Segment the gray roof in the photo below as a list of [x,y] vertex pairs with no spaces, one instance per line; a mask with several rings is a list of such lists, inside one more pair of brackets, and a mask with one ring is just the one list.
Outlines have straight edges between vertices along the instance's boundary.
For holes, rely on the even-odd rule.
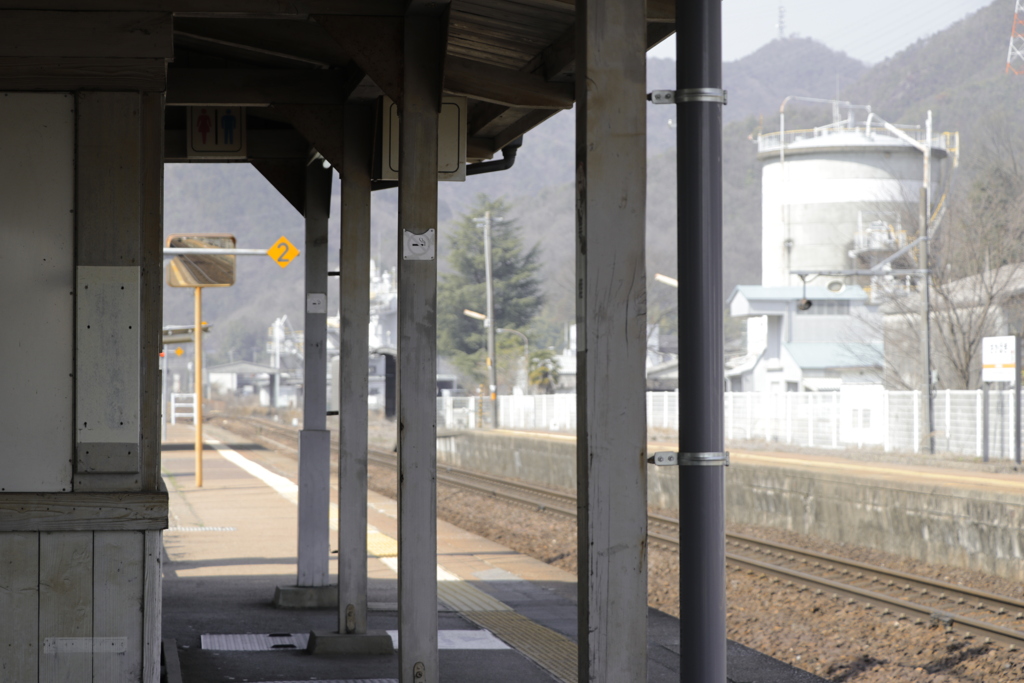
[[858,343],[832,342],[791,342],[783,345],[801,369],[817,369],[861,367],[882,367],[884,358],[882,342]]
[[276,374],[278,370],[274,367],[248,361],[235,361],[223,364],[206,368],[209,373],[224,374]]
[[841,292],[835,293],[824,287],[816,286],[809,286],[805,289],[801,286],[785,286],[769,287],[757,285],[737,285],[729,299],[730,303],[737,294],[742,294],[748,301],[780,301],[797,300],[805,298],[812,300],[837,300],[860,301],[867,300],[867,295],[861,287],[854,285],[849,285]]

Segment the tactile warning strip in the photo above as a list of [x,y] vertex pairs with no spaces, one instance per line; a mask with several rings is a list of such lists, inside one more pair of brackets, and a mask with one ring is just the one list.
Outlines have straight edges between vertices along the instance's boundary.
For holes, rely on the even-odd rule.
[[[517,613],[510,607],[438,565],[438,598],[474,623],[486,629],[565,683],[578,683],[577,661],[578,646],[574,641]],[[397,559],[393,557],[381,559],[385,564],[397,573]]]
[[461,613],[493,611],[511,611],[510,607],[466,582],[459,580],[442,580],[440,576],[437,586],[438,598],[453,609]]
[[577,661],[577,644],[568,638],[509,609],[502,611],[460,612],[467,619],[490,631],[565,683],[578,683]]
[[398,545],[396,540],[370,527],[367,533],[367,549],[369,554],[378,557],[395,557],[398,553]]

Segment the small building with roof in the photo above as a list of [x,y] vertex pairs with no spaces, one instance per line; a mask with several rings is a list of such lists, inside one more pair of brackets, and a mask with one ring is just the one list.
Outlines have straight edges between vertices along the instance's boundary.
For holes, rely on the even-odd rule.
[[849,286],[837,291],[822,287],[777,286],[773,287],[741,285],[734,290],[728,301],[731,316],[747,318],[747,354],[731,361],[726,370],[727,389],[731,391],[835,391],[845,384],[880,384],[883,376],[883,324],[878,308],[860,286]]

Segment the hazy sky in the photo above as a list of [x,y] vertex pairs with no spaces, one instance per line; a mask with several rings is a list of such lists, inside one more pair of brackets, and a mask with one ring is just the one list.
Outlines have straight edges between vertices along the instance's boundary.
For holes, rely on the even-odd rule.
[[[988,4],[993,0],[860,0],[856,2],[841,2],[834,0],[723,0],[723,60],[730,61],[744,57],[778,36],[779,6],[785,9],[785,34],[813,38],[836,50],[846,52],[849,56],[871,64],[890,56],[921,38],[934,33]],[[671,37],[648,54],[660,57],[674,57],[675,41]],[[997,0],[1007,4],[1007,13],[1011,17],[1015,0]],[[1008,17],[1005,40],[1008,44],[1011,27]]]

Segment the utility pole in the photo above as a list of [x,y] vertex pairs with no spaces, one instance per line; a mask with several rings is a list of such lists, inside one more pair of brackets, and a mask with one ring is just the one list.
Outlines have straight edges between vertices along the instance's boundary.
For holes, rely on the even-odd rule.
[[203,487],[203,417],[202,406],[203,402],[202,361],[202,287],[198,286],[194,288],[194,368],[195,374],[194,383],[195,395],[194,399],[195,455],[195,481],[197,487]]
[[492,423],[492,428],[498,428],[498,407],[496,399],[497,380],[496,373],[495,353],[496,349],[495,340],[496,326],[494,316],[493,287],[492,253],[491,238],[492,219],[490,211],[485,211],[483,222],[484,238],[486,290],[486,317],[485,323],[487,335],[487,362],[489,373],[489,385],[491,403]]
[[273,388],[271,401],[272,407],[276,410],[279,404],[280,378],[280,364],[281,338],[283,335],[283,318],[277,318],[273,324],[273,366],[276,371],[273,377],[272,388]]
[[526,376],[525,389],[527,394],[532,393],[530,392],[529,369],[529,361],[530,357],[529,344],[529,339],[525,334],[517,330],[508,328],[497,328],[495,332],[502,333],[512,333],[517,335],[523,339],[524,345],[525,370]]
[[924,432],[927,436],[928,450],[930,454],[935,454],[934,425],[934,411],[932,369],[930,342],[930,282],[929,259],[929,233],[931,174],[931,163],[932,113],[929,109],[926,120],[924,148],[923,185],[921,192],[919,219],[922,239],[919,251],[919,267],[922,272],[923,283],[922,310],[923,327],[921,352],[925,365],[925,371],[923,399],[925,403],[923,412]]

